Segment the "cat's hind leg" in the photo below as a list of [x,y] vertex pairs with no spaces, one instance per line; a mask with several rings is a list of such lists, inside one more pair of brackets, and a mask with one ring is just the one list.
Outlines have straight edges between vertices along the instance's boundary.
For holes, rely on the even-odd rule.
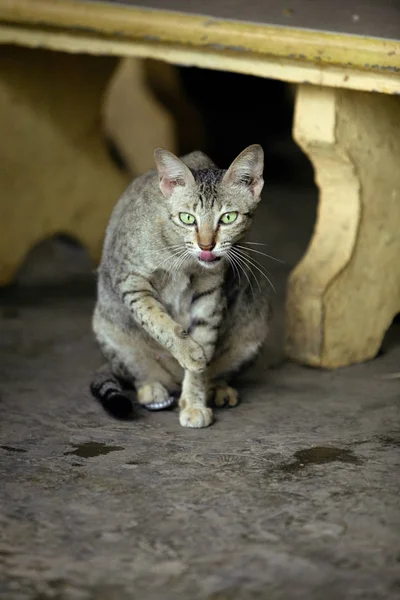
[[183,373],[183,370],[177,362],[172,356],[168,356],[165,351],[155,352],[153,347],[142,347],[137,365],[134,381],[134,385],[137,392],[137,397],[138,403],[151,410],[158,410],[172,406],[176,394],[180,391]]
[[159,410],[172,405],[171,397],[170,393],[160,382],[156,381],[143,384],[138,387],[137,385],[137,399],[140,404],[149,407],[154,410]]
[[114,397],[126,395],[124,391],[124,384],[135,388],[137,392],[137,399],[139,403],[155,410],[171,405],[170,399],[172,394],[179,392],[183,371],[173,357],[147,340],[137,331],[124,332],[102,317],[95,315],[94,326],[96,337],[103,354],[108,361],[108,375],[105,369],[102,381],[100,375],[96,376],[91,388],[92,393],[104,404],[105,401],[112,403]]
[[[239,395],[236,389],[229,385],[230,380],[235,376],[241,373],[255,361],[263,343],[265,336],[262,332],[250,332],[246,330],[247,336],[243,336],[240,331],[233,335],[226,337],[223,344],[216,349],[215,356],[208,369],[209,384],[208,403],[217,408],[230,408],[239,405]],[[249,335],[249,333],[254,333],[254,335]]]

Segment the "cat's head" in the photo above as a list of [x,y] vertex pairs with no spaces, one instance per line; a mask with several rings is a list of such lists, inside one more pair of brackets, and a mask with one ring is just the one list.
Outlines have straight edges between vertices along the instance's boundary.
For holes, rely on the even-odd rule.
[[171,223],[182,240],[182,247],[205,268],[216,268],[224,256],[228,259],[231,246],[240,239],[250,227],[253,214],[258,204],[263,186],[263,151],[260,145],[251,145],[240,154],[226,171],[215,168],[191,169],[172,153],[159,147],[154,154],[160,181],[160,189],[168,206]]

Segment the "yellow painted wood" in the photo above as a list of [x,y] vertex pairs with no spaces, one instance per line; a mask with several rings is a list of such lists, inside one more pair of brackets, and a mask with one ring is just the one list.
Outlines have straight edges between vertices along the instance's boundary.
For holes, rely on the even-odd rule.
[[208,18],[201,16],[179,13],[97,3],[85,3],[73,0],[1,0],[0,5],[0,21],[40,28],[47,27],[79,34],[86,33],[87,38],[103,36],[115,40],[150,41],[154,44],[161,43],[179,44],[188,48],[198,48],[242,53],[309,62],[319,65],[333,65],[395,74],[400,72],[400,43],[395,41],[314,31]]
[[67,234],[79,241],[87,248],[94,262],[99,259],[105,230],[111,210],[128,181],[127,176],[119,171],[109,158],[101,125],[101,101],[108,81],[116,65],[116,59],[55,53],[46,51],[4,46],[0,48],[0,163],[1,167],[0,188],[0,286],[9,283],[30,249],[39,242],[57,234]]
[[174,121],[168,112],[151,93],[146,81],[146,60],[125,58],[121,60],[118,67],[109,82],[103,105],[103,123],[108,136],[118,148],[133,177],[139,175],[154,167],[153,149],[159,146],[168,148],[173,152],[177,153],[177,143],[174,127]]
[[185,153],[204,146],[204,128],[199,114],[186,97],[176,69],[164,62],[131,58],[123,58],[120,62],[109,83],[104,100],[103,117],[104,129],[117,147],[132,175],[136,176],[154,168],[154,148],[161,146],[167,148],[176,154]]
[[400,307],[400,98],[386,95],[316,87],[305,85],[299,87],[297,98],[294,131],[295,138],[313,163],[320,192],[320,200],[316,226],[308,251],[291,275],[288,288],[286,349],[289,356],[305,364],[334,368],[370,359],[378,352],[384,335]]
[[239,73],[275,79],[295,83],[309,83],[320,85],[393,94],[400,94],[400,75],[392,72],[359,70],[349,66],[344,67],[319,64],[300,60],[276,58],[272,56],[228,51],[219,49],[213,50],[173,44],[130,41],[95,36],[84,33],[78,34],[42,29],[32,29],[28,27],[5,25],[0,25],[0,44],[16,44],[33,48],[40,47],[72,53],[82,53],[143,58],[150,58],[170,63]]

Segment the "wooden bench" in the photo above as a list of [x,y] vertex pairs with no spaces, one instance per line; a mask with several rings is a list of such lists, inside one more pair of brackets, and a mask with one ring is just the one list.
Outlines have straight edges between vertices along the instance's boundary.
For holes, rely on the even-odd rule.
[[[400,310],[400,31],[400,10],[396,3],[355,0],[339,3],[294,0],[290,3],[214,0],[185,0],[152,0],[108,2],[67,0],[0,0],[0,42],[4,45],[0,57],[0,133],[2,140],[0,194],[0,283],[8,283],[30,245],[55,231],[70,232],[83,241],[97,260],[110,208],[127,180],[109,161],[100,140],[101,96],[116,63],[112,57],[150,58],[177,64],[244,73],[298,83],[293,136],[312,161],[321,196],[316,227],[306,255],[290,276],[287,303],[287,355],[305,364],[332,368],[366,360],[375,356],[394,315]],[[139,150],[147,165],[150,147]],[[26,48],[43,48],[48,52],[31,52]],[[101,59],[109,68],[95,68]],[[47,50],[63,51],[58,56]],[[136,77],[140,88],[140,68]]]

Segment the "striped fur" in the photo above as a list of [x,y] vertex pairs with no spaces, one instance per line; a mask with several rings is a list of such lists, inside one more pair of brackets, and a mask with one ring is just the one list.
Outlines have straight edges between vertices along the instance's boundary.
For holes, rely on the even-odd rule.
[[116,418],[123,419],[131,418],[133,409],[132,402],[126,394],[122,385],[116,376],[114,376],[111,370],[102,368],[98,370],[93,379],[90,388],[92,395],[98,399],[105,410],[110,414]]
[[[158,149],[155,153],[157,169],[134,180],[116,205],[107,230],[99,272],[97,302],[93,318],[93,329],[111,373],[98,375],[92,385],[92,393],[108,406],[129,401],[120,381],[129,381],[136,389],[139,403],[163,406],[172,394],[180,393],[180,421],[183,426],[204,427],[212,423],[212,413],[206,402],[213,390],[217,404],[235,405],[238,394],[227,385],[230,375],[256,356],[268,331],[269,303],[264,281],[252,284],[248,274],[239,280],[232,265],[236,245],[249,229],[262,187],[263,154],[260,146],[251,146],[240,155],[227,171],[220,170],[202,153],[196,152],[180,160],[169,152]],[[222,214],[234,211],[238,218],[228,225],[221,221]],[[213,261],[202,261],[201,246],[211,248]],[[180,219],[180,213],[188,213],[196,219],[189,226]]]

